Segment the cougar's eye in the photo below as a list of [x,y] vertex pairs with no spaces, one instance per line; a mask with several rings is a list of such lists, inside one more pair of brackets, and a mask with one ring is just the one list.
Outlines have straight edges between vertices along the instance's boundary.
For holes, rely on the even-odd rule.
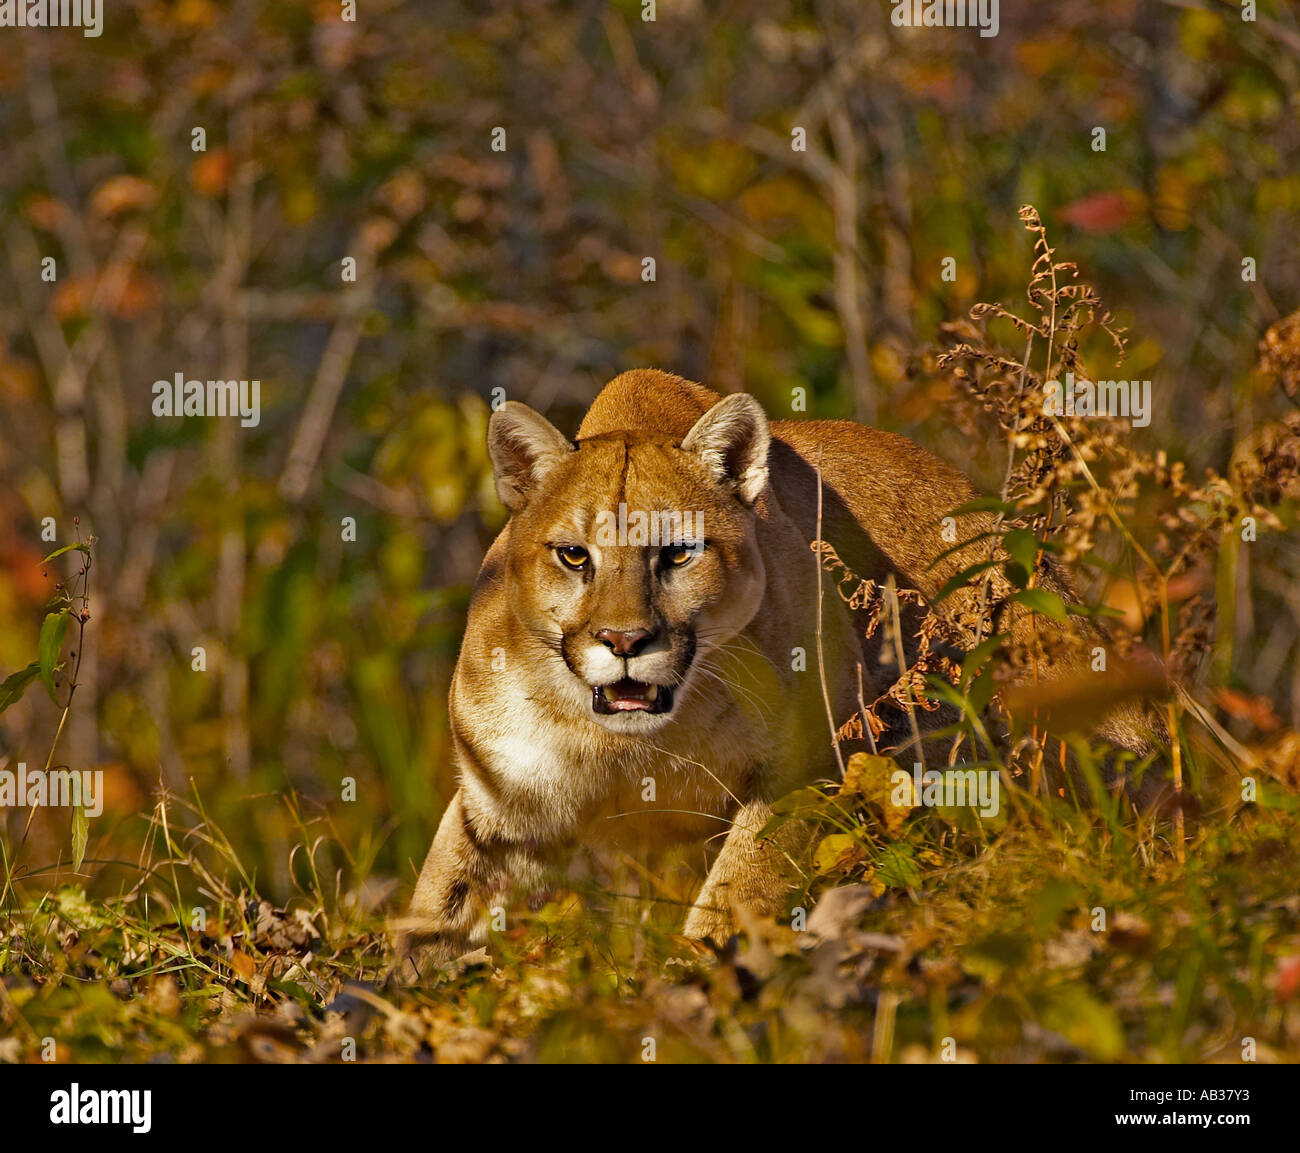
[[673,545],[664,549],[661,555],[664,564],[673,568],[679,568],[684,566],[694,559],[699,551],[698,547],[690,547],[679,545]]
[[575,571],[580,571],[588,565],[590,558],[588,551],[580,546],[564,546],[556,549],[556,553],[560,561],[565,567]]

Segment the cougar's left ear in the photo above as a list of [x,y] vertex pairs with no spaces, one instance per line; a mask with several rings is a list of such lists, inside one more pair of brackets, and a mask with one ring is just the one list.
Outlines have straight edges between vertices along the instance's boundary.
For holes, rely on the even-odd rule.
[[701,417],[683,440],[682,449],[697,455],[719,482],[733,488],[745,505],[752,505],[766,486],[769,474],[768,457],[771,438],[767,418],[757,400],[749,394],[740,393],[727,396]]

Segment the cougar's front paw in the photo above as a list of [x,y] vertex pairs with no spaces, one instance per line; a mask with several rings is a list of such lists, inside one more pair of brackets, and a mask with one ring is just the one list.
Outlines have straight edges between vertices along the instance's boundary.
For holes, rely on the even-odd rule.
[[474,947],[468,936],[462,933],[425,925],[417,928],[400,928],[393,933],[394,962],[388,977],[400,983],[413,983],[421,981],[441,969],[449,967],[459,958],[472,951]]

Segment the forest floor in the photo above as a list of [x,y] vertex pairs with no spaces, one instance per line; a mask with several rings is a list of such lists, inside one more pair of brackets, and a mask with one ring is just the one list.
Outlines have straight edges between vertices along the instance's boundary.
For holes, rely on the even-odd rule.
[[1201,812],[1179,854],[1169,824],[1094,812],[1058,799],[1019,802],[995,827],[964,832],[933,813],[917,813],[887,837],[869,820],[821,841],[795,915],[780,922],[752,919],[720,950],[676,936],[690,880],[668,875],[631,897],[596,887],[563,893],[539,910],[511,908],[487,946],[416,986],[392,982],[385,912],[397,907],[399,885],[359,885],[336,897],[325,885],[278,909],[245,884],[228,843],[210,826],[166,830],[163,851],[134,890],[104,899],[70,884],[24,902],[12,893],[0,924],[0,1061],[164,1061],[921,1062],[1290,1062],[1300,1058],[1300,815],[1294,795],[1267,793],[1268,800]]

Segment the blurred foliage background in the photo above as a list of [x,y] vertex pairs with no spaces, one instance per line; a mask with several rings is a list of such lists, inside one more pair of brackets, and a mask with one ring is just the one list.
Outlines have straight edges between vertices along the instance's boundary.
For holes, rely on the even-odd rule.
[[[293,894],[294,791],[306,819],[328,823],[321,872],[410,882],[451,787],[445,697],[471,578],[504,513],[493,498],[483,439],[490,402],[503,395],[535,405],[570,432],[601,384],[625,367],[658,366],[725,390],[749,389],[779,418],[805,388],[808,416],[851,416],[911,435],[994,490],[1003,467],[997,436],[973,436],[954,420],[950,385],[929,370],[941,327],[981,300],[1022,301],[1031,243],[1015,217],[1022,202],[1036,203],[1056,242],[1133,332],[1123,376],[1152,379],[1155,414],[1138,436],[1199,468],[1224,468],[1251,428],[1276,413],[1276,389],[1253,372],[1262,331],[1300,303],[1300,20],[1281,0],[1261,0],[1256,21],[1215,0],[1003,0],[1000,33],[892,27],[887,1],[661,3],[648,23],[640,1],[360,2],[357,22],[342,22],[336,0],[116,0],[98,40],[71,30],[0,30],[0,676],[34,660],[42,606],[69,562],[39,559],[80,532],[97,537],[81,683],[59,759],[106,770],[107,810],[91,824],[87,868],[104,890],[132,882],[110,862],[135,859],[157,786],[200,797],[269,896]],[[1242,553],[1220,680],[1292,725],[1300,714],[1300,549],[1275,536]],[[176,375],[262,381],[262,421],[154,417],[151,384]],[[46,695],[33,691],[0,718],[0,758],[43,765],[58,716]],[[52,886],[69,853],[66,814],[40,815],[27,856]],[[16,840],[25,811],[3,814]]]

